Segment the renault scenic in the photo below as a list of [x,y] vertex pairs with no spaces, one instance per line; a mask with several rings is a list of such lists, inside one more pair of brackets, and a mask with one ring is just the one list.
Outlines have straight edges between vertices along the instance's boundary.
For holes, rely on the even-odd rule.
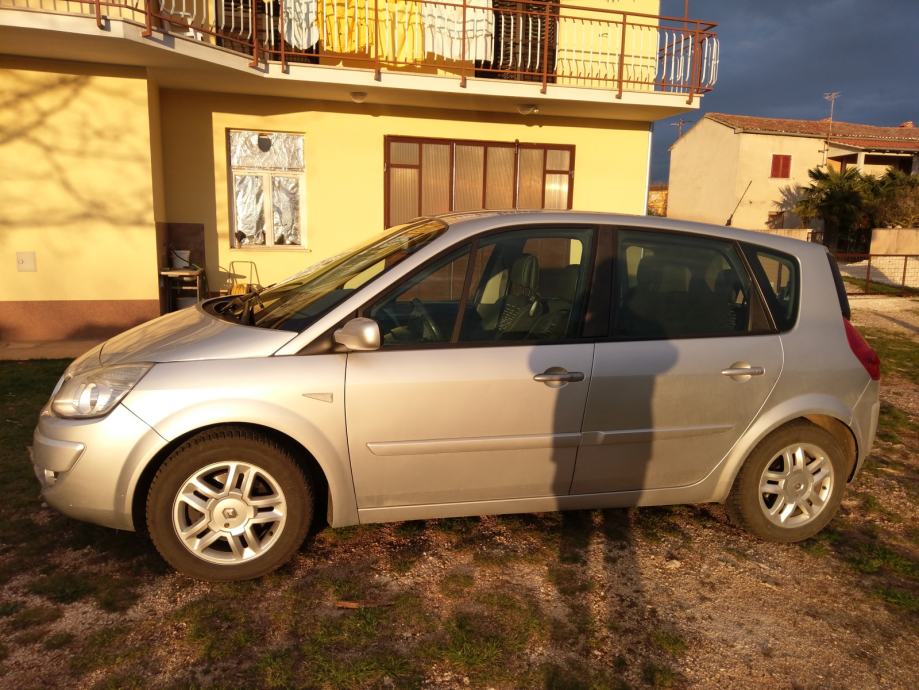
[[770,235],[652,218],[569,212],[492,212],[419,219],[259,292],[211,299],[115,336],[73,361],[57,384],[33,434],[33,464],[46,502],[68,516],[123,530],[146,529],[163,558],[184,574],[217,581],[258,577],[284,564],[299,548],[312,524],[323,519],[331,526],[457,516],[722,501],[733,520],[760,538],[787,543],[811,537],[830,521],[871,448],[878,419],[879,359],[853,326],[837,266],[824,247]]

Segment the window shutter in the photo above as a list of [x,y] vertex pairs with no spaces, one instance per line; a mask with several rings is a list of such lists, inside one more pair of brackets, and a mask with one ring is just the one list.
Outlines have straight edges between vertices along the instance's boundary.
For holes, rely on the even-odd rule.
[[772,164],[770,177],[775,178],[786,178],[790,177],[790,172],[791,156],[789,155],[774,154],[772,157]]

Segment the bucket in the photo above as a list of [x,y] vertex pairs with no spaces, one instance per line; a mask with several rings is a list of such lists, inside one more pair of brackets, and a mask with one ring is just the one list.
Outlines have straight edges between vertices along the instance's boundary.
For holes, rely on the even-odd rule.
[[190,260],[191,250],[185,250],[173,249],[170,253],[170,257],[171,267],[175,269],[190,268]]

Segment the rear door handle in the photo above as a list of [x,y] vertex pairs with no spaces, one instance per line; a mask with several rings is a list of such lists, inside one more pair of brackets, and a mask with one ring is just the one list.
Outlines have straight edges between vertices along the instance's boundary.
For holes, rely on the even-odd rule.
[[583,372],[572,371],[570,372],[562,367],[550,367],[544,373],[536,374],[533,378],[534,381],[541,382],[550,387],[556,388],[561,387],[567,383],[583,381],[585,377]]
[[747,362],[739,361],[734,363],[729,367],[722,370],[721,374],[732,378],[737,381],[741,382],[750,380],[754,376],[761,376],[765,374],[765,368],[758,366],[752,366]]

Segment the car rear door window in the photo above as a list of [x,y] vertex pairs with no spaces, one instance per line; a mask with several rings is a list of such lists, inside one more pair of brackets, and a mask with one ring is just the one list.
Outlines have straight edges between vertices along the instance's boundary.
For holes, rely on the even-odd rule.
[[757,246],[745,245],[744,250],[759,282],[776,324],[780,331],[789,330],[795,323],[798,311],[800,278],[797,261],[790,255]]
[[729,336],[769,331],[766,316],[743,260],[733,242],[691,235],[637,230],[619,230],[618,235],[615,308],[613,336],[631,339],[650,339]]

